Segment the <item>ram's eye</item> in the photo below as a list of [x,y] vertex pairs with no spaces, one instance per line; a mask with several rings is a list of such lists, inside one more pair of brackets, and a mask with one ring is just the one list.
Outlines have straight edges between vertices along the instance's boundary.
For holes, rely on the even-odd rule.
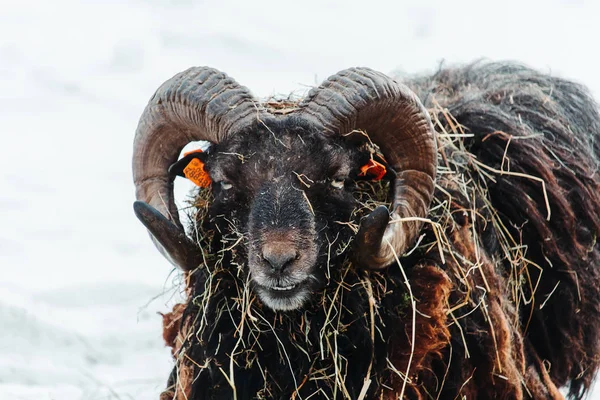
[[221,188],[221,189],[226,190],[228,190],[232,188],[233,186],[230,182],[222,181],[220,182]]
[[330,183],[330,184],[333,188],[340,189],[344,188],[344,183],[345,183],[344,179],[332,179]]

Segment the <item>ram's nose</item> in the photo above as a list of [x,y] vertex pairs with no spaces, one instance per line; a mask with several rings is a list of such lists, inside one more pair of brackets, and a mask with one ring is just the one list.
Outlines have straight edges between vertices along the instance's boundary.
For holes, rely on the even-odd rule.
[[290,244],[280,243],[270,243],[263,246],[263,258],[269,265],[274,272],[282,272],[292,264],[295,260],[299,258],[299,253]]

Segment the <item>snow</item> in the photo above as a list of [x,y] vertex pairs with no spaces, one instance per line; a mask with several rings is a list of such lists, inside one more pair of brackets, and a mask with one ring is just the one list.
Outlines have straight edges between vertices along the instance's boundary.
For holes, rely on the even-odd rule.
[[194,65],[209,65],[223,70],[261,96],[294,91],[300,93],[341,69],[362,64],[386,72],[398,71],[409,73],[434,70],[442,59],[455,64],[481,58],[518,60],[547,72],[583,82],[600,99],[600,79],[595,41],[600,37],[599,1],[506,1],[491,3],[475,1],[317,1],[287,2],[275,1],[109,0],[101,1],[51,0],[1,0],[0,9],[0,165],[0,298],[0,399],[123,399],[158,398],[171,368],[170,352],[162,344],[160,311],[165,312],[178,299],[178,276],[156,251],[132,213],[133,189],[130,168],[133,134],[144,105],[158,85],[177,72]]

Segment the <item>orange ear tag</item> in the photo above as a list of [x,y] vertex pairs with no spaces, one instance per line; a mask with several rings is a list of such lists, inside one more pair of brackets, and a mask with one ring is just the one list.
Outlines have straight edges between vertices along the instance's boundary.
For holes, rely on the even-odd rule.
[[[198,186],[203,188],[207,187],[211,185],[211,179],[208,173],[204,169],[204,163],[197,158],[193,158],[189,163],[184,169],[183,172],[186,178],[190,180]],[[186,156],[192,153],[201,152],[201,150],[195,150],[197,151],[188,152],[183,156]]]
[[359,176],[364,176],[371,175],[373,180],[377,181],[382,179],[386,175],[387,171],[385,165],[382,164],[370,158],[369,162],[360,168],[361,172],[360,172]]

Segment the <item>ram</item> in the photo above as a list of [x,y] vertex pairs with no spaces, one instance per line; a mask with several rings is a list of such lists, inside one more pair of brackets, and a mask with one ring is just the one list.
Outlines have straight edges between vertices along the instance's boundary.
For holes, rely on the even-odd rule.
[[[351,68],[332,76],[299,101],[260,102],[227,75],[210,68],[192,68],[173,77],[160,87],[144,110],[135,136],[133,170],[137,200],[133,208],[163,256],[184,271],[188,301],[164,317],[165,336],[177,360],[162,399],[427,399],[560,399],[562,386],[571,398],[581,398],[588,392],[600,362],[600,280],[598,235],[600,231],[600,179],[598,168],[600,118],[596,104],[583,86],[512,63],[477,63],[400,81],[366,68]],[[186,235],[172,196],[175,175],[195,176],[201,185],[192,204],[191,236]],[[178,157],[185,144],[201,140],[212,143],[208,151]]]

